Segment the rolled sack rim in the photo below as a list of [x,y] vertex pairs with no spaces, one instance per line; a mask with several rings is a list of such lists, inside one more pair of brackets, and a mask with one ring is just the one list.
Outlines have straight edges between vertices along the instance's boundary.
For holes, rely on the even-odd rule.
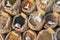
[[5,12],[1,12],[2,16],[6,16],[8,19],[7,23],[8,25],[9,21],[11,21],[11,19],[10,15]]
[[24,32],[23,35],[23,40],[25,37],[24,38],[25,34],[29,32],[30,34],[31,32],[32,36],[33,34],[35,39],[34,40],[36,39],[37,35],[34,31],[30,30],[28,30]]
[[[6,40],[8,40],[9,35],[13,32],[14,32],[16,31],[12,31],[8,33],[5,39]],[[21,37],[21,33],[19,39],[20,40],[21,39],[22,40]]]
[[[31,19],[31,16],[29,16],[28,23],[28,27],[33,30],[38,31],[42,29],[43,27],[44,22],[45,24],[45,22],[44,18],[41,22],[40,27],[38,27],[39,29],[34,28],[34,27],[30,22],[29,20]],[[34,13],[35,13],[35,12],[34,11]],[[37,12],[36,11],[36,13],[37,13]]]
[[[1,30],[3,35],[4,32],[5,33],[9,32],[4,30],[4,29],[9,27],[11,22],[11,18],[10,15],[4,12],[1,12],[2,17],[3,16],[5,16],[9,19],[8,20],[6,23],[5,27]],[[10,31],[12,29],[7,29]]]
[[[55,28],[58,24],[57,20],[55,23],[57,23],[52,27],[50,28]],[[47,16],[48,18],[48,16],[53,14],[50,14],[52,13],[48,14],[44,17],[45,20]]]
[[[25,28],[26,26],[27,28],[27,17],[26,19],[24,18],[25,19],[25,23],[20,29],[22,32],[26,30],[24,30]],[[15,16],[12,23],[12,28],[15,29],[14,22],[16,17],[21,16],[21,14],[19,14]]]
[[[32,13],[30,12],[34,11],[35,7],[35,3],[34,1],[32,8],[31,6],[30,10],[24,10],[24,8],[22,8],[22,11],[26,13]],[[22,4],[26,2],[27,0],[22,3]]]
[[[37,40],[38,40],[39,36],[45,31],[49,32],[46,30],[42,30],[38,33],[37,38]],[[52,40],[54,40],[54,36],[52,34],[51,37],[52,35]]]
[[56,37],[59,30],[60,32],[60,28],[58,28],[54,37],[55,39],[56,40],[57,40],[57,37]]

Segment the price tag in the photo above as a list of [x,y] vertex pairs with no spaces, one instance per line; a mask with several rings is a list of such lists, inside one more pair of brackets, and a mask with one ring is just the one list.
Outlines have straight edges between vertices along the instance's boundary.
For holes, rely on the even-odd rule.
[[26,40],[31,40],[31,38],[30,37],[26,37]]
[[18,22],[17,24],[16,22],[15,27],[20,28],[21,28],[21,26]]

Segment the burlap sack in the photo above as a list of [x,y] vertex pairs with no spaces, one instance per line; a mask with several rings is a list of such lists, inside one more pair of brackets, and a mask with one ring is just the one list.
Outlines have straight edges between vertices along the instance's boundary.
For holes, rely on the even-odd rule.
[[[35,1],[34,0],[25,0],[22,2],[22,11],[25,12],[27,15],[30,15],[31,12],[34,11],[35,8]],[[27,7],[29,7],[27,8]],[[26,8],[24,9],[24,8]],[[29,8],[29,9],[28,9]],[[27,10],[26,10],[27,9]]]
[[[20,3],[21,5],[21,0],[16,0],[16,2],[15,3],[11,5],[10,9],[8,10],[6,6],[8,5],[5,3],[6,4],[4,8],[4,10],[13,16],[19,13]],[[7,0],[4,1],[7,2]],[[11,1],[12,1],[13,0],[11,0]]]
[[28,20],[28,27],[33,30],[38,31],[42,29],[43,27],[43,25],[45,21],[40,14],[41,13],[35,12],[33,12],[30,16]]
[[45,17],[45,24],[48,24],[51,28],[55,28],[58,24],[58,20],[59,14],[55,12],[51,13],[48,13]]
[[53,35],[51,35],[47,30],[44,30],[40,31],[37,37],[37,40],[54,40]]
[[[17,19],[16,18],[20,16],[24,18],[25,20],[23,21],[25,21],[23,25],[22,24],[21,28],[19,28],[21,33],[22,32],[23,32],[27,30],[28,29],[27,24],[27,16],[23,13],[16,15],[13,19],[12,28],[15,29],[15,25],[13,24],[16,22],[13,22]],[[20,20],[16,20],[18,21]],[[22,20],[21,19],[21,21],[22,21]],[[18,22],[18,23],[19,23],[20,22]]]
[[11,24],[11,19],[10,14],[9,16],[6,12],[2,11],[1,10],[0,17],[0,33],[3,34],[8,32],[11,31],[11,26],[10,28]]
[[[51,8],[52,8],[53,3],[55,2],[55,0],[36,0],[36,6],[37,6],[37,9],[39,12],[43,12],[44,13],[44,12],[48,12],[51,11]],[[42,9],[44,7],[44,9]],[[43,5],[44,5],[44,6]],[[42,7],[43,6],[43,7]]]

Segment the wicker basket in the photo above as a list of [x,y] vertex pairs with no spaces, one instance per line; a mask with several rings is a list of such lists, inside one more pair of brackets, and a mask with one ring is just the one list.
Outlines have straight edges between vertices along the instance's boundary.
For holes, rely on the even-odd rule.
[[[22,13],[15,16],[13,20],[12,27],[13,27],[13,29],[15,29],[17,28],[20,29],[20,32],[23,32],[26,31],[29,28],[27,27],[27,16],[24,13]],[[20,27],[15,26],[15,24],[17,24],[18,23],[20,25]],[[21,17],[21,18],[18,17]],[[24,20],[21,20],[24,19]],[[20,19],[20,21],[19,20]],[[19,22],[21,22],[19,23]],[[18,19],[19,18],[19,19]],[[17,21],[16,20],[17,20]],[[19,21],[19,22],[18,22]],[[16,22],[16,23],[15,22]],[[22,24],[21,24],[22,23]]]
[[37,31],[41,30],[43,27],[44,22],[45,22],[41,15],[39,14],[37,13],[39,12],[35,12],[31,14],[28,21],[28,25],[30,29]]
[[10,31],[11,29],[10,25],[11,23],[11,19],[10,15],[9,15],[6,13],[2,11],[1,10],[0,17],[0,34],[6,33]]
[[35,3],[34,0],[24,0],[22,3],[22,11],[28,14],[29,16],[31,12],[34,11],[35,7]]
[[6,40],[21,40],[21,34],[15,31],[11,31],[13,32],[8,33],[5,39]]
[[[37,40],[54,40],[53,35],[51,35],[47,30],[44,30],[40,31],[37,37]],[[45,31],[45,35],[44,33]]]
[[23,33],[23,40],[36,40],[36,38],[37,34],[33,31],[30,30],[26,31]]
[[58,28],[55,35],[55,40],[60,40],[60,36],[59,38],[60,34],[59,36],[60,30],[60,28]]

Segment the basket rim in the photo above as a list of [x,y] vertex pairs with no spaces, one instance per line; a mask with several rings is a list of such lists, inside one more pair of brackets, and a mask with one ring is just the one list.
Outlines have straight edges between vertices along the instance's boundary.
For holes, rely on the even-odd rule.
[[[0,15],[4,16],[6,15],[7,17],[8,19],[7,24],[11,22],[9,22],[11,19],[10,15],[5,12],[1,12],[3,13]],[[7,26],[7,25],[6,24],[6,26]],[[5,14],[5,15],[4,15],[4,14]]]

